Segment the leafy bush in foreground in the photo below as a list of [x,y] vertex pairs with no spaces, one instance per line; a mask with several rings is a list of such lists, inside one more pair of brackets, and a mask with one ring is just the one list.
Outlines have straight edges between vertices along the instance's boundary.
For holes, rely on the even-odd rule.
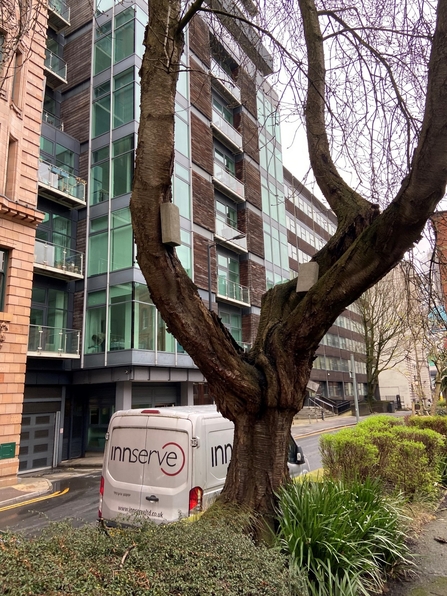
[[308,591],[311,596],[348,596],[367,595],[369,590],[380,592],[386,574],[398,565],[410,563],[410,554],[405,542],[405,520],[397,504],[399,499],[388,500],[384,498],[379,484],[371,480],[347,483],[326,480],[322,482],[305,481],[301,483],[294,483],[284,487],[280,495],[278,518],[280,527],[277,536],[277,543],[299,569],[308,569]]
[[287,561],[278,551],[255,545],[236,525],[222,520],[202,519],[195,523],[180,523],[163,526],[148,525],[141,528],[109,530],[110,538],[100,528],[91,526],[75,529],[69,524],[54,524],[38,538],[28,539],[12,534],[0,534],[0,594],[7,596],[68,596],[84,594],[91,596],[208,596],[263,596],[300,594],[296,588],[297,583],[287,569]]
[[369,477],[380,479],[384,487],[392,491],[402,492],[409,497],[417,495],[429,495],[435,493],[437,484],[441,480],[442,459],[446,449],[445,439],[438,433],[428,428],[420,428],[416,426],[405,426],[393,417],[377,416],[360,423],[354,429],[347,429],[334,435],[321,436],[320,447],[325,474],[335,480],[364,480]]

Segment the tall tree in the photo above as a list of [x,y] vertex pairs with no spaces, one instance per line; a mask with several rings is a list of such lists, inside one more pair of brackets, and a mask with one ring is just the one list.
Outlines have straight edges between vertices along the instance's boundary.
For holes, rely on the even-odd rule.
[[[131,209],[140,266],[147,282],[154,302],[171,331],[204,374],[220,411],[235,423],[233,456],[221,500],[246,506],[268,517],[273,511],[276,491],[287,478],[286,453],[292,417],[301,409],[315,353],[321,339],[343,309],[386,274],[419,238],[427,219],[444,193],[447,171],[447,0],[439,0],[435,11],[425,2],[412,8],[398,2],[348,4],[309,0],[271,4],[278,26],[293,25],[293,38],[283,43],[303,52],[295,58],[295,89],[298,93],[303,80],[300,69],[305,65],[306,97],[304,112],[311,166],[319,187],[338,218],[337,232],[312,259],[319,265],[318,281],[306,292],[297,293],[295,280],[277,286],[264,294],[257,338],[248,354],[239,349],[216,315],[207,309],[172,248],[161,243],[160,204],[171,201],[171,181],[174,159],[174,121],[176,85],[184,43],[184,28],[204,2],[197,0],[183,14],[181,0],[151,0],[141,77],[141,116]],[[367,164],[374,178],[365,197],[343,179],[331,154],[345,148],[343,169]],[[376,199],[379,180],[387,175],[388,206],[381,212]],[[357,140],[369,134],[368,151],[362,152]],[[377,103],[372,114],[370,100]],[[362,178],[356,187],[367,185]]]

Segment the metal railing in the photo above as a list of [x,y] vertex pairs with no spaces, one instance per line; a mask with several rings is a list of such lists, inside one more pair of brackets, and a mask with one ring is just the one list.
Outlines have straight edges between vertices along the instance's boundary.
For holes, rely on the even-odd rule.
[[249,293],[249,288],[248,288],[230,280],[227,277],[219,275],[218,280],[217,295],[231,300],[243,303],[248,305],[250,304]]
[[242,135],[228,122],[215,110],[213,108],[212,115],[212,121],[213,125],[227,137],[231,142],[234,145],[239,149],[242,150]]
[[228,243],[236,246],[242,250],[247,252],[247,239],[245,235],[239,230],[220,220],[216,216],[215,223],[215,235],[221,239]]
[[80,357],[80,331],[76,330],[38,325],[30,325],[29,331],[28,348],[28,353],[40,355],[46,354],[50,355],[70,357]]
[[333,400],[329,398],[317,396],[309,396],[308,401],[309,405],[317,407],[324,410],[332,412],[335,415],[339,415],[347,411],[351,408],[351,402],[347,400],[339,401]]
[[83,253],[61,246],[48,242],[36,239],[34,255],[34,263],[41,266],[56,269],[66,274],[83,275]]
[[241,100],[241,90],[232,79],[230,75],[222,68],[218,62],[211,58],[211,73],[219,82],[232,96],[239,104]]
[[65,22],[70,22],[70,9],[67,5],[63,0],[49,0],[48,5],[49,9],[59,15]]
[[85,195],[86,183],[85,181],[54,165],[44,160],[40,159],[38,174],[39,182],[57,191],[68,195],[81,202],[85,203]]
[[63,127],[61,119],[53,114],[45,110],[43,110],[42,115],[42,121],[53,126],[58,129],[62,131]]
[[45,58],[45,68],[62,80],[66,82],[67,80],[67,65],[65,61],[47,48]]
[[234,194],[238,196],[241,200],[245,200],[245,193],[244,184],[234,176],[230,173],[221,165],[217,162],[214,162],[214,179],[219,183],[228,189]]

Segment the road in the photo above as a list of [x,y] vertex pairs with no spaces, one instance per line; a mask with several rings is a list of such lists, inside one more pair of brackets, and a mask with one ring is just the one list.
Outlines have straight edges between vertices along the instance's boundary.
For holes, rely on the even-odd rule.
[[99,486],[101,471],[99,470],[68,472],[61,472],[45,475],[53,484],[53,493],[60,491],[61,495],[52,497],[50,492],[45,500],[37,500],[33,503],[24,504],[5,511],[0,510],[0,530],[10,529],[14,531],[20,531],[27,535],[35,535],[51,521],[59,521],[69,519],[73,520],[73,524],[77,526],[93,522],[97,519],[99,492]]

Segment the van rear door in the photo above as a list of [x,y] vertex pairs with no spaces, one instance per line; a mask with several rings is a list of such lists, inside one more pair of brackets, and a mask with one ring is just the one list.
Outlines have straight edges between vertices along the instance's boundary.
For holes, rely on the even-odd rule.
[[189,513],[189,492],[191,487],[192,461],[191,453],[192,421],[186,418],[164,417],[160,411],[159,415],[150,416],[146,433],[146,440],[144,452],[140,452],[139,457],[143,464],[143,471],[141,501],[140,507],[142,512],[155,522],[173,522],[182,517],[187,517]]
[[146,444],[147,428],[147,418],[143,416],[120,416],[115,415],[112,419],[109,428],[109,435],[106,445],[103,470],[104,488],[102,506],[102,517],[107,520],[123,519],[134,515],[140,511],[142,487],[144,472],[144,464],[139,459],[138,455]]

